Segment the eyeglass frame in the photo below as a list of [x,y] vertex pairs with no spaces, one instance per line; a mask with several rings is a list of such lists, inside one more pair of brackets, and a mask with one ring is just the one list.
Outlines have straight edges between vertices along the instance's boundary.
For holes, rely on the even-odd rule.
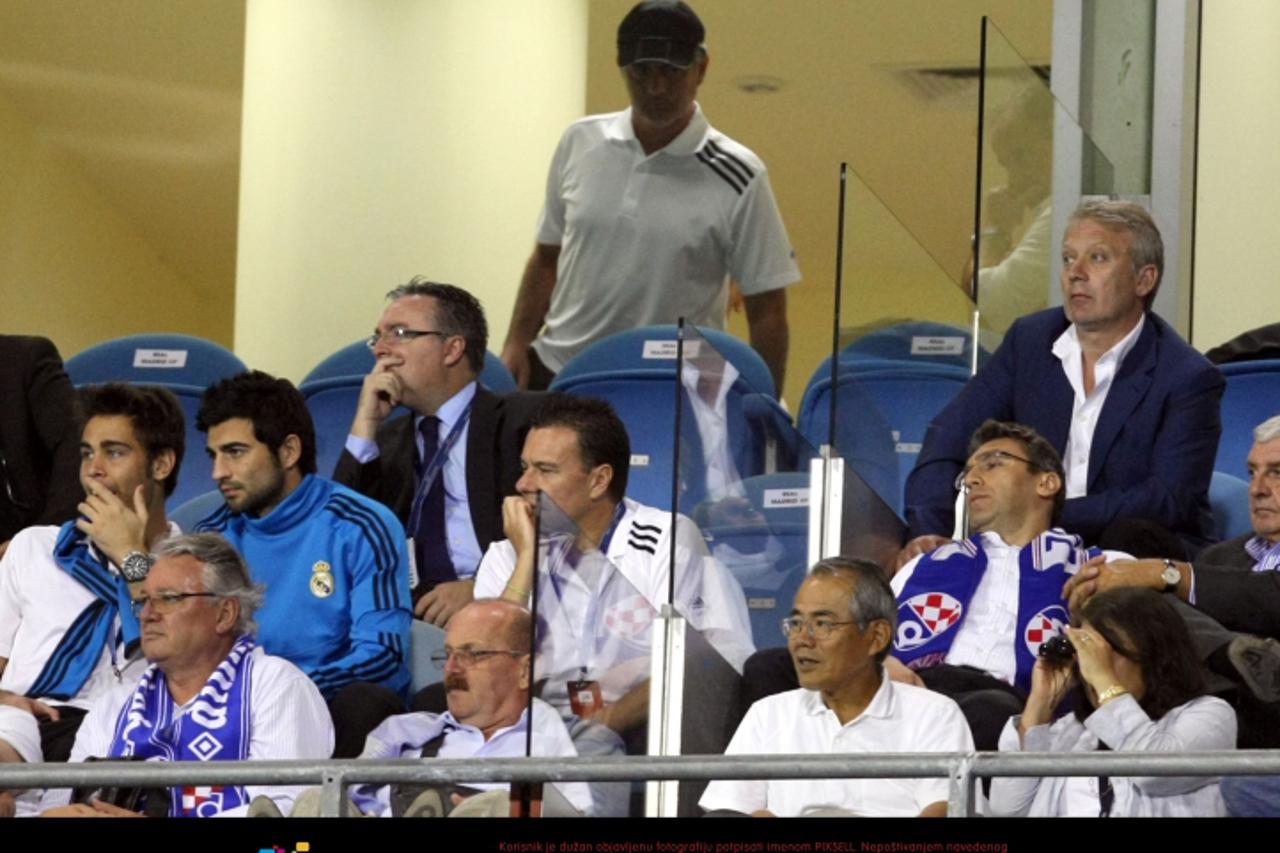
[[440,336],[443,340],[453,336],[453,334],[435,330],[415,330],[403,327],[396,326],[386,332],[376,331],[364,340],[365,345],[371,350],[375,348],[382,339],[387,338],[389,345],[398,346],[425,336]]
[[[1003,466],[1004,460],[1009,459],[1023,462],[1035,470],[1039,470],[1032,460],[1016,455],[1002,449],[993,449],[979,455],[975,464],[971,465],[967,464],[957,476],[952,486],[958,493],[967,490],[967,485],[965,481],[974,468],[980,465],[986,466],[982,470],[989,472]],[[1001,460],[996,464],[988,464],[995,460]]]
[[506,649],[471,649],[465,648],[453,649],[446,647],[431,653],[430,660],[437,669],[443,670],[450,658],[454,657],[458,658],[459,666],[466,669],[500,655],[506,655],[519,658],[529,654],[529,652]]
[[[204,597],[223,598],[219,593],[207,592],[187,592],[183,593],[167,592],[158,594],[154,596],[143,595],[131,601],[131,608],[136,617],[140,617],[143,610],[147,604],[151,603],[156,613],[171,613],[181,601],[191,598]],[[165,603],[163,605],[157,604],[157,600]]]
[[[839,621],[832,620],[827,617],[803,617],[791,616],[780,619],[780,625],[784,638],[790,640],[794,633],[799,633],[802,629],[811,639],[820,640],[825,640],[829,638],[835,628],[853,624],[857,624],[857,620]],[[819,628],[819,622],[825,623],[825,627]],[[788,626],[795,626],[794,632]]]

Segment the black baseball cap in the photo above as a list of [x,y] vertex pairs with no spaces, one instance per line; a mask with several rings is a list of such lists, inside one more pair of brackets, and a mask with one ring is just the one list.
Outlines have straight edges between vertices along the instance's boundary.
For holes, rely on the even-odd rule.
[[696,13],[685,3],[678,0],[646,0],[633,7],[619,26],[617,38],[618,53],[617,64],[622,67],[638,62],[647,61],[660,62],[682,68],[692,64],[705,38],[705,30]]

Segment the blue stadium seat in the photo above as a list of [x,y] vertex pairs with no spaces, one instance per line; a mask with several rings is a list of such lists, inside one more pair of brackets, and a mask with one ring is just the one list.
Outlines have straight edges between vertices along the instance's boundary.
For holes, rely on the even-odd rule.
[[[630,434],[633,456],[627,494],[635,500],[664,509],[672,508],[672,479],[674,463],[677,366],[673,342],[676,337],[676,326],[654,326],[625,331],[593,344],[566,364],[550,387],[556,391],[607,399],[615,408]],[[725,334],[698,330],[739,373],[726,397],[727,421],[737,427],[730,432],[730,455],[740,478],[795,466],[797,436],[787,414],[776,401],[772,380],[763,361],[750,347]],[[706,497],[707,465],[703,458],[702,441],[687,392],[682,399],[679,508],[688,512]]]
[[[354,414],[364,378],[364,374],[340,376],[314,381],[306,381],[299,387],[312,417],[316,432],[317,472],[320,476],[331,477],[345,445]],[[392,418],[409,414],[409,409],[401,407],[391,414]]]
[[215,381],[244,372],[247,368],[243,362],[230,351],[218,344],[192,336],[180,334],[140,334],[107,341],[91,347],[68,359],[65,364],[68,375],[76,386],[113,381],[144,383],[171,386],[191,386],[202,390]]
[[410,654],[409,666],[411,677],[411,694],[419,691],[428,686],[443,681],[443,671],[437,668],[431,660],[431,655],[438,650],[443,650],[445,643],[445,630],[416,618],[411,621]]
[[213,513],[223,505],[224,500],[220,491],[216,489],[196,495],[167,513],[169,520],[175,523],[184,533],[194,531],[196,523]]
[[[842,359],[839,366],[835,449],[886,502],[901,516],[905,479],[913,468],[928,425],[941,409],[955,397],[970,378],[966,369],[946,364],[891,362],[882,360],[850,361]],[[829,363],[814,374],[802,400],[798,421],[798,429],[808,441],[818,446],[829,441],[832,384]],[[891,461],[885,458],[886,447],[895,456]]]
[[1245,534],[1252,530],[1252,525],[1249,508],[1249,484],[1242,479],[1220,471],[1213,471],[1209,493],[1209,497],[1217,534],[1219,539],[1224,540]]
[[1230,472],[1245,472],[1246,459],[1253,443],[1253,429],[1264,421],[1280,412],[1280,360],[1256,360],[1218,365],[1227,382],[1221,404],[1222,432],[1215,462],[1215,470]]
[[805,472],[783,472],[746,478],[741,483],[751,510],[764,518],[751,524],[716,518],[714,513],[695,512],[695,520],[701,524],[708,547],[736,577],[746,597],[755,646],[759,648],[775,646],[782,642],[779,623],[790,611],[795,593],[808,570],[808,506],[809,474]]
[[[327,357],[313,368],[303,380],[303,385],[321,380],[352,376],[362,377],[370,372],[375,362],[372,352],[362,340],[344,347]],[[510,372],[500,358],[491,352],[486,352],[484,365],[479,378],[479,383],[488,389],[499,394],[515,391],[518,387]]]
[[[970,369],[973,343],[970,331],[941,323],[922,321],[900,323],[885,327],[858,338],[842,350],[842,360],[876,359],[895,361],[905,361],[917,364],[945,364]],[[984,364],[991,355],[979,346],[979,367]],[[952,351],[960,346],[960,352]]]

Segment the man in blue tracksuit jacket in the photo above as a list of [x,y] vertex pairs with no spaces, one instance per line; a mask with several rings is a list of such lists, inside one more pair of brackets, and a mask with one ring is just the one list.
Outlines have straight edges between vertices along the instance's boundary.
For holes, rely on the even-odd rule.
[[410,623],[408,562],[403,527],[387,507],[315,474],[315,431],[301,393],[289,382],[255,370],[215,383],[205,392],[197,419],[197,427],[206,434],[214,476],[226,504],[197,524],[198,531],[216,531],[227,537],[247,561],[255,581],[266,586],[266,602],[257,614],[259,642],[267,653],[287,658],[310,676],[327,700],[335,723],[336,757],[358,756],[367,733],[387,716],[401,711],[409,683],[407,663]]

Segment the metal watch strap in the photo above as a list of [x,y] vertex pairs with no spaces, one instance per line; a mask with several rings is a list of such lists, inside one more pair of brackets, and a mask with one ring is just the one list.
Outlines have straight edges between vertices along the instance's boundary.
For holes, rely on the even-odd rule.
[[134,549],[126,554],[120,565],[121,573],[128,582],[136,582],[144,580],[147,576],[155,560],[151,555]]

